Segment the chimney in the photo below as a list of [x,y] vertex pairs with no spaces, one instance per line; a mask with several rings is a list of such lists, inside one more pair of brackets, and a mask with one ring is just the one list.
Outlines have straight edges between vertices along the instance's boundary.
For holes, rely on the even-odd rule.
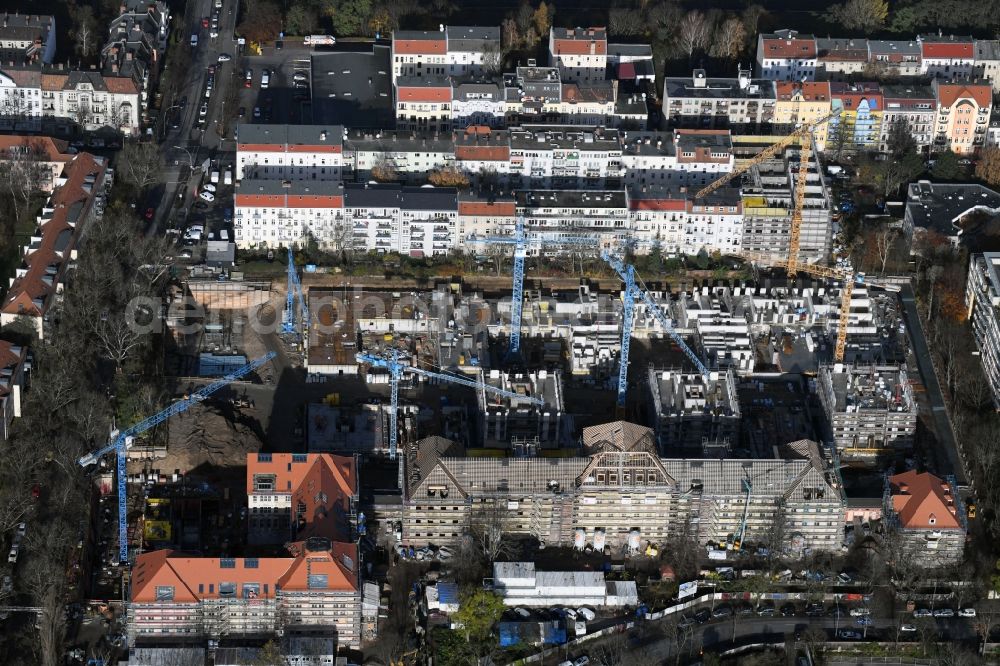
[[696,88],[705,88],[707,84],[706,73],[704,69],[694,69],[693,72],[693,86]]

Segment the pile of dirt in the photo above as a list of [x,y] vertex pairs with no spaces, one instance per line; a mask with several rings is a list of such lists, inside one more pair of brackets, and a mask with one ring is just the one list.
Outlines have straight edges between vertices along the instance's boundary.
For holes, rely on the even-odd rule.
[[246,453],[259,451],[263,443],[252,425],[238,418],[234,419],[233,410],[203,404],[171,419],[167,458],[162,462],[161,467],[191,470],[205,464],[215,467],[221,467],[245,464]]

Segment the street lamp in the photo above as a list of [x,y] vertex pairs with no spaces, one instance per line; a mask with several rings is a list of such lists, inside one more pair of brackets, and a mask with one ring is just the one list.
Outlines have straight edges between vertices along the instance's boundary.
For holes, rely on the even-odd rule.
[[194,171],[194,158],[190,150],[190,149],[180,145],[176,145],[172,147],[184,151],[188,157],[189,167],[192,172]]

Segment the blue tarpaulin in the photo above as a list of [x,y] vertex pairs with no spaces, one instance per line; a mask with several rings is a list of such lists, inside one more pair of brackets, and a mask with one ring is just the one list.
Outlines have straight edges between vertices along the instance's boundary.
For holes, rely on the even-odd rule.
[[534,645],[540,643],[540,636],[539,627],[537,622],[501,622],[499,625],[500,647],[509,647],[523,643],[529,645]]
[[439,603],[444,604],[459,604],[459,589],[457,583],[442,582],[438,582],[437,587]]

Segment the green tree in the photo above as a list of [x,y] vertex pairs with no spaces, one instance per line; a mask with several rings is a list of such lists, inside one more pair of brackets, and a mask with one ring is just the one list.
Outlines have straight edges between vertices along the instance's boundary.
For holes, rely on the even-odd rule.
[[273,641],[267,641],[262,647],[251,663],[251,666],[286,666],[287,662],[280,650],[278,644]]
[[315,8],[312,3],[301,0],[292,4],[287,13],[285,19],[285,31],[290,34],[303,36],[318,32],[319,26],[318,16]]
[[957,155],[953,152],[948,150],[935,156],[935,163],[931,170],[931,174],[935,180],[944,181],[951,181],[959,179],[965,175],[963,168],[959,163]]
[[505,608],[502,598],[490,590],[471,588],[463,593],[459,610],[453,614],[454,621],[462,626],[462,631],[468,643],[484,644],[493,642],[492,636],[493,628],[499,621]]
[[338,36],[361,36],[367,34],[369,27],[369,20],[372,14],[372,0],[325,0],[323,11],[331,20],[334,33]]
[[887,144],[888,151],[894,157],[900,157],[911,152],[916,152],[916,142],[913,136],[911,125],[908,119],[904,117],[900,117],[891,124]]
[[709,267],[710,263],[710,257],[708,253],[704,247],[697,253],[694,259],[695,267],[701,270],[705,270]]

